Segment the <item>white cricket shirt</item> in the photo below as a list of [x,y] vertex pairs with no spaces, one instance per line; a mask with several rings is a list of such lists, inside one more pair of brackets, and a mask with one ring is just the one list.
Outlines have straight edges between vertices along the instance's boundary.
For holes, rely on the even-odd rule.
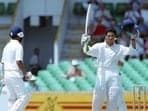
[[23,61],[23,48],[21,44],[22,43],[18,43],[20,42],[16,40],[10,40],[4,48],[2,56],[2,60],[0,60],[4,63],[5,77],[16,77],[20,78],[24,76],[23,75],[16,62],[16,61],[20,60]]
[[118,61],[123,59],[126,55],[131,55],[135,50],[134,48],[130,47],[126,47],[122,45],[117,44],[111,45],[113,46],[109,46],[104,42],[102,43],[98,43],[92,46],[87,53],[89,55],[93,57],[96,57],[97,58],[97,62],[98,68],[101,68],[101,66],[104,70],[104,68],[108,70],[116,71],[117,72],[119,71],[118,62]]

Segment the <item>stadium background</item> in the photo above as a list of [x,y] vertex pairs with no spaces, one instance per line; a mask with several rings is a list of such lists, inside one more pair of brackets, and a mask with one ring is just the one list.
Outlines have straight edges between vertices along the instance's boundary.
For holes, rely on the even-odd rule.
[[[81,3],[86,1],[84,0],[35,0],[0,0],[0,58],[1,56],[2,48],[9,39],[8,34],[9,30],[12,25],[18,25],[23,28],[25,33],[25,37],[23,42],[24,50],[24,61],[28,69],[29,64],[29,60],[32,53],[33,48],[37,47],[40,48],[41,64],[43,70],[39,71],[38,74],[36,83],[39,88],[39,92],[33,92],[30,100],[27,106],[25,111],[85,111],[91,111],[91,102],[92,90],[94,86],[95,80],[95,61],[93,58],[89,58],[82,53],[80,46],[80,39],[81,35],[84,31],[85,19],[85,12],[82,8]],[[131,110],[133,109],[133,93],[132,93],[134,85],[141,85],[148,86],[148,58],[141,61],[138,59],[131,59],[127,61],[121,71],[123,78],[124,97],[127,104],[128,109]],[[70,61],[73,59],[80,59],[80,67],[87,75],[86,79],[82,78],[77,78],[75,83],[69,81],[61,77],[61,75],[66,73],[71,66]],[[126,4],[129,0],[103,0],[104,3],[113,4],[114,10],[120,10],[115,8],[120,3]],[[146,97],[146,108],[148,109],[148,95],[144,98],[143,96],[142,99],[143,101]],[[116,15],[116,19],[119,23],[122,15]],[[102,107],[105,109],[105,105]],[[148,3],[147,0],[144,1]]]

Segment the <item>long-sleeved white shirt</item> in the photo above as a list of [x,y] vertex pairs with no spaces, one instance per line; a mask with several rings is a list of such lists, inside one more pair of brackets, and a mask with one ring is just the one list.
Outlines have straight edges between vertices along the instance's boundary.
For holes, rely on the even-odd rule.
[[124,45],[115,44],[111,46],[109,46],[105,43],[107,42],[102,42],[104,43],[98,43],[89,48],[89,50],[86,54],[93,57],[96,57],[97,59],[98,68],[103,67],[101,68],[105,68],[109,70],[119,71],[118,62],[118,61],[123,59],[126,55],[131,55],[135,50],[135,49],[131,47],[133,46],[128,47],[122,46]]

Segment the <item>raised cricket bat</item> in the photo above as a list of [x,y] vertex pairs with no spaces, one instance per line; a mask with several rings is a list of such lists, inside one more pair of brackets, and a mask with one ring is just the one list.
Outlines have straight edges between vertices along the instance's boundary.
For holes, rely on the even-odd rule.
[[89,34],[89,28],[88,28],[90,24],[92,24],[94,21],[94,8],[93,10],[94,4],[92,3],[91,2],[88,6],[86,17],[85,26],[85,33],[86,35]]

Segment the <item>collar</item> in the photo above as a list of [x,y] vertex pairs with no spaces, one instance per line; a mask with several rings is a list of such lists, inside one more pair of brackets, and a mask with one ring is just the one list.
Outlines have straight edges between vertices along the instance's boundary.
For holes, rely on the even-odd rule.
[[15,42],[19,43],[19,41],[14,39],[11,39],[10,42]]
[[111,48],[115,47],[115,43],[111,46],[110,46],[105,42],[104,41],[105,48]]

